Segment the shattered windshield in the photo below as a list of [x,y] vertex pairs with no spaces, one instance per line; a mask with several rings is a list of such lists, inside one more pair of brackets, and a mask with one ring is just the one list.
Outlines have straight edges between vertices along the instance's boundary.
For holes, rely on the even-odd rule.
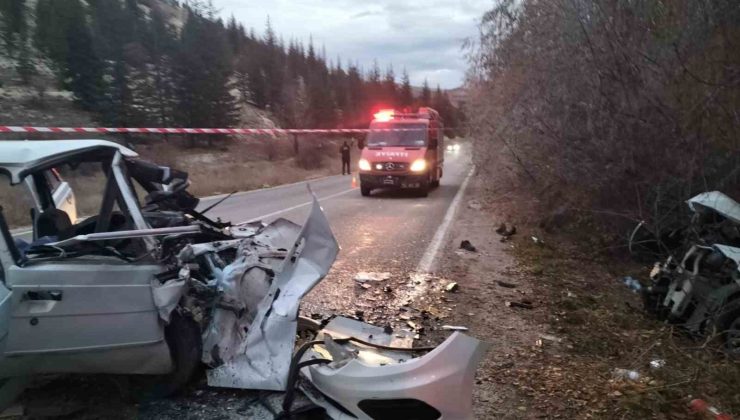
[[396,146],[405,147],[422,147],[426,145],[427,133],[426,124],[420,123],[409,123],[391,122],[385,123],[375,122],[371,124],[370,129],[398,129],[404,131],[370,131],[367,138],[367,146],[372,147]]

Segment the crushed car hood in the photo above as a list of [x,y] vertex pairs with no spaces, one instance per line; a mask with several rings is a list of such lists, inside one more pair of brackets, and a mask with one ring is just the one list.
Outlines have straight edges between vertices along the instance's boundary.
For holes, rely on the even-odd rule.
[[699,211],[700,208],[706,208],[714,211],[740,225],[740,204],[728,196],[718,191],[708,192],[702,193],[692,198],[687,202],[691,210],[695,212]]

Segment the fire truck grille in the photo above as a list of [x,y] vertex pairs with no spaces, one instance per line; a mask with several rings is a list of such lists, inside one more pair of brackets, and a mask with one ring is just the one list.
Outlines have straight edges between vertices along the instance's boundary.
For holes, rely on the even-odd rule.
[[398,162],[379,162],[375,164],[376,168],[380,168],[380,170],[390,172],[401,171],[405,171],[408,167],[408,163]]

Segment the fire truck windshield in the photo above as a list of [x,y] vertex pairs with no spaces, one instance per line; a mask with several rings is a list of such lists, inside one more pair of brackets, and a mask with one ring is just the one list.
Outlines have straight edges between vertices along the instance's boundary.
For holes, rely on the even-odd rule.
[[398,129],[404,131],[369,131],[367,138],[367,147],[423,147],[426,145],[427,133],[427,125],[422,123],[377,122],[373,122],[370,127],[371,130],[378,129]]

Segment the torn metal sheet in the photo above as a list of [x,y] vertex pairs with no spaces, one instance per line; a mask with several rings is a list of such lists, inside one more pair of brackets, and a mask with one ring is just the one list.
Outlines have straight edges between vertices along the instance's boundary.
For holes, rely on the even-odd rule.
[[[412,358],[412,353],[350,342],[344,345],[349,351],[358,354],[355,358],[327,364],[310,366],[301,371],[310,384],[301,386],[308,397],[326,409],[329,416],[336,420],[352,419],[369,420],[380,418],[368,414],[368,401],[372,401],[373,408],[379,413],[398,410],[399,398],[409,405],[406,409],[420,416],[422,412],[433,413],[429,418],[457,419],[472,419],[472,393],[475,369],[489,345],[469,336],[455,331],[447,340],[430,352],[420,357]],[[367,342],[388,346],[393,340],[393,336],[376,327],[357,321],[339,317],[332,320],[322,332],[331,331],[334,338],[355,337]],[[302,358],[303,362],[315,358],[332,358],[332,353],[325,346],[317,345]],[[339,410],[324,397],[330,398],[350,412],[351,416]]]
[[327,274],[337,255],[339,247],[316,197],[309,217],[287,253],[293,258],[286,258],[281,268],[274,278],[268,293],[259,305],[258,311],[236,356],[222,365],[208,371],[208,384],[212,386],[283,391],[286,387],[290,362],[295,342],[299,304],[302,298]]
[[713,248],[719,251],[723,255],[733,261],[736,265],[738,270],[740,270],[740,248],[726,245],[714,244]]
[[187,281],[190,279],[178,279],[168,281],[163,284],[159,284],[159,281],[155,280],[152,281],[152,293],[155,305],[158,310],[160,318],[165,322],[169,322],[171,313],[178,305],[187,288]]
[[740,223],[740,204],[728,196],[718,191],[708,192],[702,193],[692,198],[687,202],[691,210],[696,212],[701,208],[705,208],[713,210],[736,223]]
[[391,276],[391,273],[387,272],[358,272],[354,279],[359,283],[370,282],[376,282],[388,280]]

